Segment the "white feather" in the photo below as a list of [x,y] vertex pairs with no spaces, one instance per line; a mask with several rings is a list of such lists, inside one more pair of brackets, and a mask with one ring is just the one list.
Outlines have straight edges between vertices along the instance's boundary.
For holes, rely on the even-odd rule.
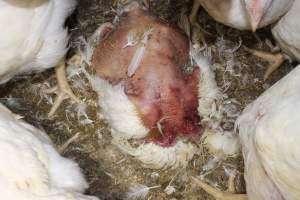
[[88,186],[77,164],[71,160],[61,157],[54,148],[52,143],[46,134],[42,131],[21,120],[4,106],[0,104],[0,198],[7,200],[74,200],[72,199],[81,200],[95,200],[98,198],[85,196],[81,194]]
[[153,28],[149,28],[143,35],[143,37],[141,41],[142,45],[141,47],[137,48],[133,57],[128,67],[127,75],[130,77],[134,74],[140,65],[143,58],[146,50],[146,46],[151,35],[153,31]]
[[[34,72],[38,72],[54,66],[63,58],[67,50],[67,42],[68,40],[67,31],[64,27],[64,24],[67,17],[74,9],[76,2],[75,0],[49,0],[31,7],[18,7],[9,1],[0,0],[0,67],[0,83],[4,83],[16,75],[24,73]],[[33,0],[29,2],[34,2]]]
[[133,57],[128,67],[127,75],[130,77],[133,76],[136,71],[140,65],[145,53],[146,49],[146,48],[143,44],[141,47],[137,48]]
[[115,134],[119,137],[129,139],[134,138],[136,139],[145,137],[149,131],[146,127],[144,127],[138,115],[134,105],[130,101],[124,92],[124,87],[122,83],[113,86],[108,82],[98,77],[94,77],[92,81],[92,85],[94,90],[96,91],[99,96],[99,105],[101,106],[103,114],[113,130],[111,134]]
[[211,69],[209,64],[206,58],[204,58],[197,47],[191,50],[191,55],[193,59],[200,68],[200,76],[198,86],[198,104],[199,102],[198,111],[199,115],[203,117],[202,124],[204,121],[207,128],[204,135],[205,141],[211,152],[211,153],[221,155],[219,154],[231,155],[236,154],[239,150],[240,145],[237,137],[233,133],[224,131],[219,127],[223,119],[224,121],[224,113],[232,110],[228,109],[221,109],[223,108],[222,104],[224,104],[223,99],[223,95],[220,89],[219,89],[215,80],[215,74]]
[[141,144],[137,147],[133,147],[128,141],[118,137],[114,137],[112,143],[119,147],[121,151],[125,153],[133,156],[142,162],[144,167],[148,168],[157,169],[174,169],[180,167],[185,168],[188,164],[188,163],[193,157],[197,150],[197,148],[193,144],[179,140],[178,140],[174,146],[170,147],[162,147],[153,143],[147,143]]
[[156,186],[149,187],[145,185],[139,184],[135,185],[135,186],[130,188],[130,193],[129,191],[126,195],[126,199],[130,200],[141,199],[145,199],[151,189],[153,189],[161,187],[160,185]]
[[205,140],[205,142],[209,148],[210,152],[217,156],[222,156],[223,154],[228,155],[233,155],[239,152],[240,150],[240,143],[238,137],[237,137],[230,132],[220,133],[213,133],[211,130],[207,129],[206,129],[204,134]]
[[242,114],[238,119],[236,123],[242,145],[245,165],[245,178],[247,185],[247,193],[250,199],[298,199],[300,195],[300,189],[299,185],[300,179],[299,171],[300,161],[299,147],[300,139],[299,135],[300,127],[299,121],[300,103],[300,95],[299,91],[300,85],[300,67],[299,64],[296,68],[266,91],[251,104],[246,107]]

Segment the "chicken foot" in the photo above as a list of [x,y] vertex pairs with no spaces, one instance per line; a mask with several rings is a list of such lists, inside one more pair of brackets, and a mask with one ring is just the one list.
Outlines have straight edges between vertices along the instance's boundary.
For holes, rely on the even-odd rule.
[[80,132],[77,133],[66,141],[65,143],[58,148],[58,151],[61,155],[64,154],[64,153],[69,146],[69,145],[75,141],[79,138]]
[[204,190],[208,193],[214,197],[218,200],[246,200],[248,199],[246,194],[234,194],[235,192],[234,182],[236,175],[236,173],[233,173],[233,174],[229,176],[228,183],[228,190],[226,191],[221,191],[211,186],[199,179],[194,177],[191,177],[194,182]]
[[272,53],[262,51],[250,49],[247,49],[250,53],[268,62],[269,64],[263,78],[265,82],[265,80],[267,80],[271,73],[272,73],[278,68],[279,68],[284,61],[285,59],[283,54],[281,53],[272,54]]
[[63,60],[62,59],[58,65],[57,65],[55,69],[57,81],[57,85],[51,88],[44,91],[46,93],[55,93],[57,94],[57,98],[56,98],[52,107],[51,108],[50,112],[48,113],[48,117],[52,117],[60,105],[65,99],[69,98],[76,102],[76,103],[80,103],[80,101],[74,94],[71,89],[69,84],[68,83],[66,78],[65,65],[65,61]]

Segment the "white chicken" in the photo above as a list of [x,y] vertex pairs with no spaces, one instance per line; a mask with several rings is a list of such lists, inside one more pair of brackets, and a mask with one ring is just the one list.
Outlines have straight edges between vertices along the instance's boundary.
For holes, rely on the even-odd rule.
[[242,145],[245,165],[245,177],[247,188],[247,192],[249,199],[299,199],[300,193],[299,177],[300,163],[299,144],[300,140],[299,133],[300,129],[299,122],[300,96],[299,92],[300,84],[300,65],[275,84],[245,109],[243,113],[238,119],[236,124],[239,130],[239,134]]
[[272,54],[263,52],[253,53],[258,56],[259,56],[268,61],[270,64],[265,74],[265,79],[282,64],[285,59],[285,53],[289,57],[299,62],[300,62],[300,24],[298,23],[298,19],[300,16],[300,0],[295,0],[292,6],[289,10],[272,28],[272,33],[277,43],[283,52],[284,53]]
[[74,101],[79,102],[71,90],[67,82],[65,75],[65,63],[64,59],[67,49],[68,35],[67,30],[64,26],[66,18],[71,14],[74,9],[76,4],[76,0],[0,0],[0,83],[4,83],[8,81],[16,75],[25,73],[40,72],[49,68],[57,66],[56,70],[58,86],[51,89],[47,92],[57,92],[58,96],[49,114],[51,116],[55,111],[63,100],[68,97],[72,98]]
[[[245,166],[245,177],[248,199],[255,200],[261,199],[268,200],[287,200],[298,199],[300,195],[300,184],[299,186],[300,177],[299,173],[300,167],[300,160],[299,147],[300,139],[299,135],[300,127],[299,121],[300,103],[300,95],[298,91],[300,87],[300,65],[266,91],[258,98],[252,104],[248,105],[236,122],[242,146]],[[242,195],[234,195],[220,192],[204,183],[196,180],[203,188],[214,196],[224,200],[226,196],[231,195],[229,199],[247,199]]]
[[[272,26],[272,33],[277,43],[283,52],[293,59],[300,61],[300,35],[299,37],[300,26],[297,20],[300,16],[299,10],[300,8],[300,0],[294,0],[283,1],[277,0],[242,0],[218,1],[196,0],[190,17],[192,22],[195,22],[196,14],[201,4],[214,19],[229,26],[242,30],[248,30],[252,29],[254,32],[257,28],[261,28],[276,21],[279,21]],[[270,63],[264,75],[264,80],[266,80],[270,75],[273,72],[282,64],[286,57],[283,53],[272,54],[256,50],[252,50],[248,50],[255,55],[262,58]]]
[[201,6],[217,21],[224,24],[237,29],[242,30],[251,30],[255,31],[257,29],[268,25],[278,20],[281,16],[285,14],[291,6],[294,0],[288,0],[284,1],[278,0],[226,0],[222,1],[216,0],[194,0],[194,3],[190,17],[191,22],[195,24],[198,10]]
[[70,160],[59,155],[47,135],[42,131],[21,120],[19,116],[13,113],[0,103],[0,199],[11,200],[97,200],[97,197],[87,196],[82,194],[88,186],[77,164]]

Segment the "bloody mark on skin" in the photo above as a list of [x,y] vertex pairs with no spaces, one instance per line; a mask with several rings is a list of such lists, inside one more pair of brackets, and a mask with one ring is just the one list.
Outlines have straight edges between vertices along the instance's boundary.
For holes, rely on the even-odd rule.
[[[144,139],[148,142],[154,142],[160,146],[167,147],[174,145],[178,136],[190,138],[195,135],[201,134],[200,118],[197,111],[198,105],[198,85],[200,68],[196,66],[191,74],[184,73],[181,66],[188,66],[190,61],[189,52],[189,43],[185,35],[179,30],[151,15],[146,11],[137,6],[130,9],[121,16],[120,22],[114,31],[112,31],[108,37],[98,45],[93,56],[92,63],[96,70],[97,75],[114,85],[124,81],[124,91],[130,101],[134,104],[138,114],[144,126],[150,130],[149,135]],[[149,27],[153,29],[145,47],[145,51],[139,66],[132,77],[127,77],[127,70],[137,49],[142,45],[143,34],[149,31]],[[128,34],[133,34],[137,44],[123,48],[128,42]]]

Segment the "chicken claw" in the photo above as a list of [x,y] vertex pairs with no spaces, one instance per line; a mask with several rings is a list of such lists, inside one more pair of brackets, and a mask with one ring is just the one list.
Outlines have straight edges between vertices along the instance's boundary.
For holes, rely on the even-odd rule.
[[45,90],[45,93],[55,93],[57,94],[57,98],[56,98],[52,107],[51,108],[50,112],[48,113],[48,117],[52,117],[64,99],[70,98],[77,103],[80,103],[80,101],[74,94],[71,89],[69,84],[68,83],[66,77],[65,66],[65,62],[63,59],[56,67],[55,69],[57,81],[59,83],[55,87]]
[[248,199],[246,194],[234,194],[235,191],[234,186],[234,182],[235,176],[236,174],[229,176],[228,185],[228,190],[226,191],[221,191],[211,186],[195,177],[191,177],[194,182],[201,187],[201,188],[214,197],[218,200],[246,200]]
[[264,78],[264,81],[267,80],[271,73],[273,73],[276,69],[280,67],[280,66],[284,61],[284,55],[281,53],[274,54],[262,51],[250,49],[247,49],[247,51],[248,51],[254,55],[268,62],[269,62],[269,66],[268,66],[263,78]]

